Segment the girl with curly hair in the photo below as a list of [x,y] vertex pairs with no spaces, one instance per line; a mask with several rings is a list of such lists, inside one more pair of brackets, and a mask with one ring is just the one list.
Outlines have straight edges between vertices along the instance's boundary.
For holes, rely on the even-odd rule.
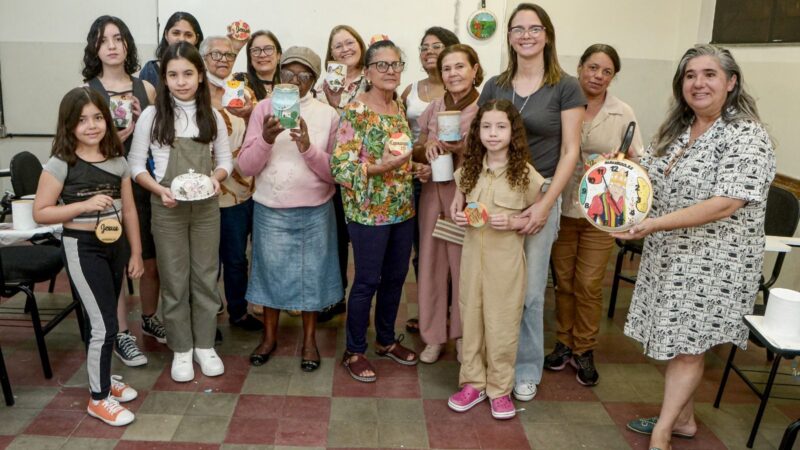
[[[525,130],[521,117],[509,100],[491,100],[481,107],[471,125],[463,165],[455,174],[457,189],[450,213],[456,223],[467,228],[462,250],[459,304],[463,331],[462,362],[459,379],[460,390],[449,398],[448,405],[453,411],[464,412],[489,397],[491,401],[492,416],[497,419],[509,419],[515,416],[515,408],[510,396],[514,383],[514,370],[525,294],[526,270],[523,234],[518,233],[527,223],[520,213],[539,199],[544,179],[529,163],[529,154]],[[465,200],[469,212],[476,210],[484,216],[476,221],[471,212],[469,221],[465,209]]]

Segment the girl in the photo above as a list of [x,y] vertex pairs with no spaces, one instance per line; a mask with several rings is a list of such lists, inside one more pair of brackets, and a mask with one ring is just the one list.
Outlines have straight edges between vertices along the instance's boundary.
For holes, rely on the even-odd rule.
[[[135,121],[142,109],[155,101],[155,89],[150,83],[131,76],[139,67],[136,45],[128,28],[121,19],[111,16],[101,16],[95,20],[89,31],[83,59],[84,67],[82,73],[87,86],[101,94],[106,101],[122,99],[132,101],[133,118],[127,127],[116,131],[124,146],[125,154],[129,152]],[[155,315],[158,303],[159,285],[153,238],[150,229],[150,211],[149,192],[133,182],[133,194],[139,220],[140,240],[142,244],[142,256],[144,263],[144,273],[140,282],[140,291],[142,314],[142,333],[153,337],[161,343],[167,342],[164,327]],[[116,336],[114,354],[127,366],[139,366],[147,363],[147,358],[138,348],[135,337],[129,332],[127,320],[127,306],[123,298],[119,303],[117,317],[120,330]]]
[[[118,404],[136,399],[137,392],[110,373],[112,348],[118,327],[116,313],[124,269],[127,262],[129,278],[139,278],[143,273],[137,214],[133,201],[129,167],[123,156],[123,148],[113,128],[109,107],[100,94],[84,86],[67,92],[60,105],[57,130],[51,154],[40,179],[34,203],[34,221],[45,224],[63,223],[62,255],[73,292],[81,303],[86,317],[87,353],[87,370],[91,395],[87,408],[88,414],[112,426],[124,426],[134,421],[134,414]],[[130,257],[126,260],[126,249],[120,237],[124,229],[130,248]]]
[[469,225],[464,210],[465,201],[484,204],[489,214],[488,224],[480,228],[468,227],[463,246],[460,285],[461,296],[459,300],[463,330],[462,364],[459,379],[460,391],[450,397],[447,405],[456,412],[465,412],[489,396],[492,416],[497,419],[514,418],[515,410],[510,394],[514,385],[514,368],[525,294],[526,268],[523,235],[516,232],[525,226],[526,219],[518,215],[537,200],[544,180],[528,161],[528,151],[522,119],[513,104],[506,100],[486,102],[479,110],[471,126],[464,164],[455,174],[458,190],[451,206],[451,215],[459,226]]
[[166,50],[169,46],[179,42],[187,42],[196,47],[203,41],[203,33],[198,21],[192,14],[180,11],[172,14],[167,21],[162,36],[161,40],[155,52],[156,59],[147,62],[140,72],[139,77],[157,87],[161,85],[159,62],[162,58]]
[[[419,321],[420,334],[426,345],[419,359],[426,363],[436,363],[448,339],[456,339],[457,357],[460,361],[461,327],[457,302],[453,304],[448,318],[448,298],[459,299],[459,269],[462,246],[432,237],[438,217],[449,214],[450,206],[456,191],[456,185],[452,181],[423,183],[418,211],[420,242],[418,284]],[[454,142],[439,141],[437,114],[444,111],[460,111],[460,134],[466,138],[471,122],[478,110],[477,101],[479,93],[475,87],[483,81],[483,74],[477,54],[470,46],[462,44],[454,44],[442,50],[437,60],[436,70],[442,78],[446,91],[443,98],[433,100],[419,118],[421,133],[415,149],[415,157],[430,164],[442,154],[451,154],[456,168],[460,166],[464,156],[465,139]],[[452,282],[452,297],[448,294]]]
[[478,103],[481,105],[492,99],[508,99],[515,105],[523,118],[532,165],[547,181],[542,200],[524,212],[528,222],[522,232],[526,235],[525,250],[528,267],[526,296],[517,355],[514,395],[520,402],[533,400],[541,379],[544,361],[543,308],[551,248],[558,231],[561,194],[574,172],[580,153],[580,133],[586,102],[577,80],[562,71],[557,57],[555,28],[546,11],[535,3],[520,3],[512,12],[507,25],[508,65],[504,72],[488,80],[484,86]]
[[[216,376],[224,373],[224,366],[214,350],[216,315],[219,305],[216,283],[221,220],[216,197],[190,202],[177,202],[169,186],[175,177],[192,169],[198,173],[211,174],[215,192],[219,193],[219,183],[227,178],[232,169],[232,159],[224,119],[212,107],[202,59],[196,48],[187,42],[180,42],[167,48],[160,64],[163,83],[159,88],[156,104],[144,110],[136,127],[129,157],[134,179],[151,192],[152,228],[157,251],[158,266],[170,269],[161,273],[163,310],[168,344],[174,353],[171,374],[176,382],[188,382],[194,378],[192,358],[199,362],[203,375]],[[153,177],[145,168],[148,151],[152,153],[154,164]]]

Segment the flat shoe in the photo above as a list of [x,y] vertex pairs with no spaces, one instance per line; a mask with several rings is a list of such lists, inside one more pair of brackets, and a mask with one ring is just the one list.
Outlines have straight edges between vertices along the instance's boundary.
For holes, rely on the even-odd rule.
[[[376,349],[375,352],[378,356],[389,358],[399,364],[407,366],[416,366],[419,360],[415,352],[401,345],[401,343],[405,336],[401,334],[394,343],[380,350]],[[414,356],[410,360],[409,356]]]
[[318,349],[315,349],[316,355],[316,360],[302,359],[300,366],[302,371],[308,372],[312,372],[319,368],[320,364],[320,355]]
[[257,353],[252,353],[250,356],[250,363],[254,366],[261,366],[266,363],[269,359],[271,355],[275,350],[277,346],[277,342],[275,342],[268,352],[262,353],[261,354]]
[[[626,427],[628,430],[645,435],[651,435],[657,421],[658,417],[651,417],[649,418],[640,418],[629,421]],[[696,436],[693,434],[689,434],[673,431],[672,436],[684,439],[691,439]]]
[[406,321],[406,330],[411,333],[419,333],[419,322],[418,318],[411,318]]
[[[359,374],[369,371],[376,373],[373,367],[362,353],[353,353],[346,351],[344,352],[342,363],[352,378],[358,381],[366,383],[371,383],[377,381],[377,375],[365,376]],[[352,356],[357,358],[353,361],[349,361]]]

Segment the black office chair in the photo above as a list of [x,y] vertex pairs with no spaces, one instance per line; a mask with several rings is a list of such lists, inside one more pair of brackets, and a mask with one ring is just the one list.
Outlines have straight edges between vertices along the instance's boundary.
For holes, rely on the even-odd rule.
[[792,450],[798,434],[800,430],[800,418],[798,420],[789,425],[786,429],[780,444],[777,450]]
[[2,389],[4,398],[7,406],[13,406],[15,402],[7,370],[1,349],[0,352],[0,385],[2,385]]
[[45,378],[52,379],[52,371],[46,346],[45,336],[74,310],[77,316],[81,337],[85,341],[84,330],[84,319],[82,310],[78,301],[74,299],[66,307],[48,308],[40,308],[43,313],[53,316],[43,325],[34,291],[35,284],[52,279],[62,270],[63,265],[60,253],[60,248],[48,245],[27,245],[0,248],[0,286],[2,286],[0,297],[11,297],[21,292],[25,294],[26,300],[23,312],[18,308],[3,306],[0,310],[3,314],[14,314],[23,315],[29,312],[32,323]]
[[608,312],[606,317],[613,318],[614,316],[620,280],[623,280],[632,284],[636,283],[637,277],[635,274],[631,275],[626,275],[622,273],[622,265],[625,257],[628,253],[632,262],[635,255],[642,255],[644,240],[625,241],[615,240],[620,249],[616,261]]
[[6,194],[3,198],[2,203],[3,209],[0,215],[0,222],[4,222],[6,217],[11,213],[11,202],[24,196],[35,194],[37,189],[39,180],[42,170],[42,165],[36,156],[29,152],[24,151],[14,155],[11,159],[9,169],[13,194]]

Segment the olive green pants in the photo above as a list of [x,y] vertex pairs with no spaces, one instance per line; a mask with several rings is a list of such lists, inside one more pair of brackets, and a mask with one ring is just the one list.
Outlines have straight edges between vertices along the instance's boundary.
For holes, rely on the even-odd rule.
[[220,215],[217,197],[195,202],[179,202],[175,208],[165,208],[160,198],[154,195],[151,199],[152,211],[152,231],[156,247],[157,261],[161,285],[162,308],[168,347],[175,352],[185,352],[195,348],[210,349],[215,345],[216,317],[219,306],[217,283],[220,231]]

